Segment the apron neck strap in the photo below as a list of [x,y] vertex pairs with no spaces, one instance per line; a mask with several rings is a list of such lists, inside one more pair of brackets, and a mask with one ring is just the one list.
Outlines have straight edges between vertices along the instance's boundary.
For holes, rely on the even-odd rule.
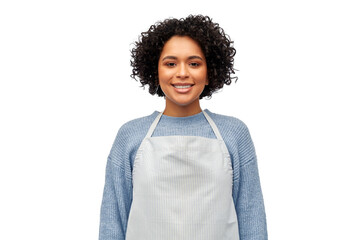
[[159,113],[153,122],[149,129],[145,138],[150,138],[159,121],[163,113],[163,111]]
[[[223,140],[221,135],[216,125],[209,115],[203,110],[202,111],[205,117],[209,123],[212,129],[218,140]],[[145,138],[150,138],[158,123],[163,113],[163,111],[157,115],[157,116],[150,127]]]
[[202,111],[203,113],[210,125],[218,140],[223,140],[223,139],[216,125],[210,116],[203,110]]

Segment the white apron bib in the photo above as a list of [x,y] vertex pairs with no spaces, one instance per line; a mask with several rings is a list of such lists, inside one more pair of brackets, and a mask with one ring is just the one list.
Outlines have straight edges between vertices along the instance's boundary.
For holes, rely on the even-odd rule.
[[162,111],[155,119],[142,142],[135,157],[133,169],[133,199],[130,211],[126,235],[126,240],[239,240],[237,217],[232,196],[232,190],[233,172],[229,153],[217,127],[208,114],[202,111],[216,135],[217,139],[194,136],[168,136],[150,137],[162,116]]

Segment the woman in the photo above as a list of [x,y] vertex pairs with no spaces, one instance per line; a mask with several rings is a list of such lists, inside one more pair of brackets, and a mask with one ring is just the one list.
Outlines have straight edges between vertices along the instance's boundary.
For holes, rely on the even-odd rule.
[[240,240],[267,240],[266,219],[254,147],[248,129],[244,123],[236,118],[213,113],[200,107],[200,98],[210,97],[213,93],[232,81],[234,49],[232,43],[222,29],[208,17],[191,15],[184,19],[169,19],[151,26],[147,32],[142,33],[132,52],[133,78],[140,80],[142,86],[148,85],[150,93],[165,97],[165,108],[163,112],[154,111],[151,115],[129,121],[120,128],[109,155],[106,170],[106,177],[101,211],[100,230],[100,240],[120,239],[133,240],[178,240],[218,240],[223,239]]

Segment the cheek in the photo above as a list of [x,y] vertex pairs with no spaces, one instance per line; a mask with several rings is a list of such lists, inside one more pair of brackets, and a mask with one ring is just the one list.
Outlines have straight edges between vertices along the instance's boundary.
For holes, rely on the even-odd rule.
[[164,80],[166,80],[172,76],[173,74],[172,72],[161,67],[159,67],[158,70],[158,75],[159,81]]
[[199,82],[203,82],[207,83],[207,71],[205,68],[204,70],[197,72],[194,76]]

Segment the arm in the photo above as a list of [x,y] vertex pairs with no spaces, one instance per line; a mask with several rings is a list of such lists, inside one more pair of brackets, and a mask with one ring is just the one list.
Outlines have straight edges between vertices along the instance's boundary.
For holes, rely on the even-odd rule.
[[239,232],[241,240],[268,240],[267,231],[267,227],[265,211],[263,197],[260,183],[257,160],[254,146],[249,133],[248,128],[244,125],[238,143],[238,149],[239,153],[237,155],[238,166],[233,170],[238,172],[234,174],[234,190],[233,194],[234,202],[238,218]]
[[126,148],[123,144],[127,141],[122,141],[121,131],[119,131],[107,161],[105,183],[102,202],[101,206],[100,223],[99,240],[125,240],[128,217],[132,200],[132,192],[131,171],[129,161],[126,152]]

